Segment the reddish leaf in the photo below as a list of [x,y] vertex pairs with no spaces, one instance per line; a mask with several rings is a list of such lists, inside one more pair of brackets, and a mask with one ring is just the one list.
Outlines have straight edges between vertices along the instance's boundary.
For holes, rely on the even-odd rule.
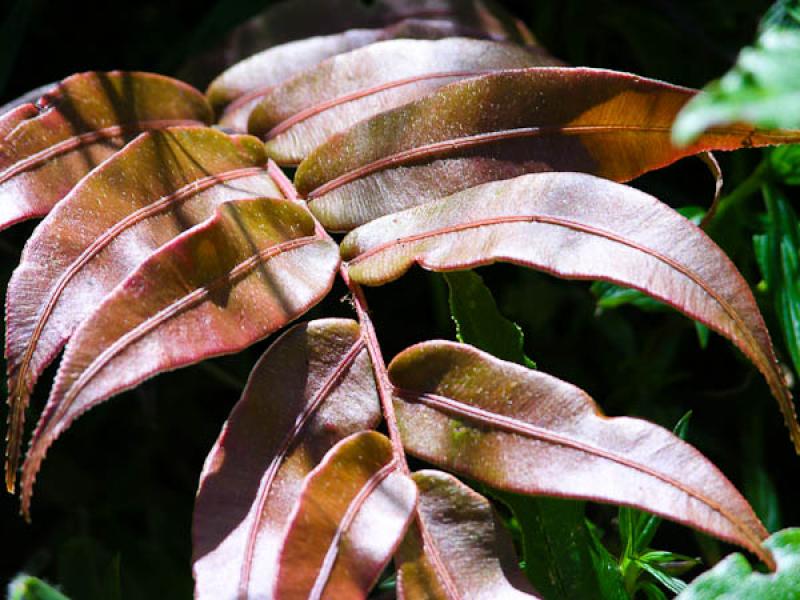
[[224,126],[240,132],[247,131],[249,118],[253,110],[272,88],[326,59],[376,42],[398,38],[429,38],[434,39],[467,33],[464,29],[449,21],[407,20],[383,29],[356,29],[332,35],[310,38],[274,47],[252,56],[232,67],[216,78],[209,88],[208,95],[210,101],[217,111],[221,112],[220,123]]
[[296,165],[310,152],[329,137],[364,119],[419,98],[453,81],[482,74],[492,70],[549,64],[541,55],[518,45],[492,41],[461,38],[449,38],[442,40],[393,40],[370,45],[329,59],[266,92],[250,116],[247,129],[255,135],[267,138],[267,153],[279,163]]
[[350,261],[348,270],[353,281],[375,286],[400,277],[414,263],[435,271],[457,270],[502,261],[528,266],[568,279],[604,280],[639,290],[671,306],[729,338],[747,355],[765,376],[782,411],[796,448],[800,451],[800,433],[790,393],[786,387],[764,323],[748,285],[722,250],[696,226],[656,199],[633,188],[588,175],[575,173],[542,173],[478,186],[437,201],[379,219],[350,233],[342,243],[342,258]]
[[441,341],[418,344],[399,354],[389,366],[389,377],[396,387],[395,406],[405,446],[410,453],[432,463],[459,472],[500,489],[521,493],[593,500],[635,507],[677,521],[747,548],[772,565],[771,556],[760,546],[767,533],[748,504],[718,469],[691,446],[664,429],[639,419],[603,417],[593,400],[584,391],[541,372],[502,361],[466,345]]
[[487,500],[449,474],[430,470],[416,473],[412,476],[419,490],[418,521],[409,530],[398,552],[398,597],[402,600],[450,600],[490,598],[514,600],[533,599],[537,597],[519,567],[511,540],[491,505]]
[[335,443],[350,434],[374,427],[381,415],[369,358],[358,324],[351,320],[325,319],[294,326],[273,343],[254,368],[241,399],[232,412],[205,464],[200,480],[194,515],[194,554],[195,596],[198,600],[242,597],[273,597],[273,586],[278,567],[278,552],[305,477]]
[[36,104],[22,104],[0,120],[0,229],[26,219],[43,216],[90,170],[122,147],[140,132],[183,124],[202,124],[211,122],[211,111],[203,96],[195,89],[176,80],[148,73],[122,72],[101,73],[91,72],[70,76],[41,98]]
[[800,131],[755,131],[745,126],[732,126],[710,131],[688,148],[673,148],[669,132],[676,113],[696,92],[628,74],[596,69],[549,67],[500,72],[451,84],[427,97],[361,122],[317,148],[299,167],[296,177],[297,190],[311,201],[312,210],[329,229],[346,230],[380,216],[433,200],[481,183],[541,171],[582,171],[622,182],[701,151],[800,141]]
[[261,198],[233,201],[218,207],[214,217],[179,236],[156,251],[110,293],[91,316],[76,331],[66,349],[49,401],[37,426],[23,469],[22,500],[23,512],[28,512],[34,478],[49,445],[75,418],[93,406],[155,374],[247,347],[307,311],[329,291],[338,267],[337,245],[315,233],[315,222],[302,206],[288,201]]
[[275,595],[276,600],[305,599],[357,599],[366,597],[399,544],[414,514],[417,492],[413,481],[403,473],[394,458],[390,441],[378,432],[360,432],[352,435],[334,446],[306,480],[283,543]]
[[234,199],[259,196],[282,196],[266,172],[263,145],[252,136],[232,138],[210,128],[192,127],[144,134],[91,173],[72,190],[41,223],[27,243],[20,263],[8,286],[6,349],[10,411],[8,441],[7,486],[13,489],[28,396],[39,375],[52,360],[76,328],[95,308],[99,301],[150,253],[186,229],[212,216],[219,204]]
[[[197,85],[207,85],[210,76],[216,75],[231,65],[258,52],[280,44],[343,32],[349,29],[378,29],[390,26],[404,20],[418,20],[439,21],[440,26],[451,23],[456,25],[461,34],[498,39],[506,39],[524,44],[532,44],[535,38],[523,23],[510,15],[500,6],[488,0],[378,0],[370,3],[350,0],[290,0],[273,4],[267,10],[236,28],[218,45],[190,62],[182,71],[180,77]],[[310,46],[296,45],[297,54],[303,54]]]

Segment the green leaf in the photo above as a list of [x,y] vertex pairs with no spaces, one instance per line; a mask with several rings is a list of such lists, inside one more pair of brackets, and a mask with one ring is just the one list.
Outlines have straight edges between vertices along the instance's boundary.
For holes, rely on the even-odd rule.
[[773,177],[779,179],[783,184],[792,185],[800,185],[800,144],[795,144],[778,147],[770,150],[767,154],[768,164]]
[[673,141],[684,146],[710,128],[741,122],[750,123],[759,128],[790,128],[800,126],[800,23],[798,2],[779,1],[767,15],[755,44],[742,50],[734,67],[719,80],[711,83],[705,88],[705,94],[696,97],[686,105],[676,119],[673,129]]
[[601,542],[599,529],[586,519],[587,529],[590,537],[591,545],[590,550],[591,556],[599,581],[598,589],[601,593],[601,597],[605,600],[626,600],[630,597],[626,589],[623,574],[615,558],[608,551]]
[[536,363],[524,354],[524,335],[521,328],[501,314],[491,293],[479,275],[472,271],[459,271],[444,274],[449,290],[449,304],[452,318],[455,324],[457,340],[471,344],[499,358],[534,368]]
[[714,568],[695,579],[684,592],[679,595],[677,600],[753,600],[794,600],[800,587],[800,528],[784,529],[773,535],[764,542],[764,546],[772,552],[777,564],[777,570],[773,573],[755,573],[745,557],[738,553],[730,555],[720,562]]
[[23,574],[16,577],[9,585],[8,592],[8,600],[70,600],[65,596],[56,589],[38,578]]
[[767,209],[766,230],[764,234],[754,237],[754,247],[757,260],[767,289],[772,299],[787,349],[792,359],[796,372],[800,372],[800,261],[798,261],[798,249],[800,249],[800,225],[795,211],[780,189],[773,185],[765,185],[763,189]]

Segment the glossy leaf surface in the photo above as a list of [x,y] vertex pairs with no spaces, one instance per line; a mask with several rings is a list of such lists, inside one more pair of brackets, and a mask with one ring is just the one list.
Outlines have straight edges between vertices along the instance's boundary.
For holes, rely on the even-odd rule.
[[773,573],[762,573],[753,571],[746,558],[738,553],[732,554],[692,582],[689,587],[678,596],[678,600],[791,600],[797,597],[800,586],[800,528],[782,530],[772,535],[763,545],[772,552],[777,564],[777,570]]
[[74,334],[68,345],[46,407],[35,432],[23,469],[23,511],[28,510],[34,477],[49,445],[78,415],[107,398],[158,373],[245,348],[304,313],[329,292],[339,263],[336,244],[317,235],[314,221],[302,206],[288,201],[262,198],[234,201],[221,205],[213,217],[184,233],[154,252],[115,288]]
[[26,245],[20,264],[9,283],[6,313],[6,348],[10,404],[7,485],[12,489],[28,395],[41,372],[49,364],[78,325],[96,309],[98,302],[150,253],[184,231],[214,215],[216,207],[225,201],[258,196],[278,197],[282,196],[266,172],[266,160],[261,143],[253,137],[231,137],[209,128],[191,127],[143,134],[81,181],[37,228]]
[[443,341],[421,343],[400,353],[389,366],[389,377],[396,387],[395,406],[404,444],[411,454],[501,489],[522,493],[594,500],[636,507],[660,515],[746,547],[769,563],[772,559],[759,543],[768,535],[746,501],[708,459],[665,429],[635,418],[604,418],[593,400],[579,388],[537,371],[502,361],[469,346]]
[[359,327],[353,320],[325,319],[293,326],[273,344],[254,367],[242,397],[232,412],[206,461],[200,480],[193,521],[195,597],[201,599],[232,598],[239,594],[271,597],[278,566],[278,552],[305,477],[336,442],[351,434],[377,425],[381,415],[370,362]]
[[741,147],[800,141],[800,131],[753,131],[751,127],[736,126],[710,131],[688,148],[676,149],[670,141],[670,128],[677,113],[696,92],[638,76],[599,69],[544,67],[501,72],[454,83],[431,95],[359,123],[316,149],[299,167],[296,177],[297,190],[309,199],[312,210],[328,229],[347,230],[377,217],[413,206],[492,180],[511,178],[525,173],[545,171],[581,171],[625,182],[650,170],[660,168],[686,156],[714,149],[729,150]]
[[533,37],[524,24],[510,16],[500,7],[484,0],[380,0],[369,4],[347,0],[294,0],[277,4],[238,28],[226,43],[227,48],[212,52],[204,62],[217,62],[216,73],[230,65],[230,56],[237,60],[246,59],[230,68],[216,78],[209,87],[207,96],[218,113],[235,101],[238,106],[230,106],[222,120],[225,125],[244,131],[255,99],[270,87],[329,57],[383,40],[398,38],[435,38],[462,35],[512,41],[532,45]]
[[487,500],[451,475],[437,471],[427,470],[413,474],[413,478],[419,490],[418,520],[409,530],[397,554],[398,571],[398,597],[402,600],[447,600],[497,598],[520,600],[537,598],[518,566],[512,542],[491,505]]
[[360,432],[338,443],[306,479],[283,543],[275,600],[338,598],[358,599],[366,597],[399,544],[414,514],[418,492],[414,482],[402,472],[393,455],[391,443],[385,436],[376,432]]
[[267,140],[267,153],[280,164],[296,165],[327,138],[366,118],[417,99],[449,83],[493,70],[519,68],[547,64],[540,54],[517,45],[485,40],[461,38],[448,38],[436,41],[403,39],[378,43],[331,58],[268,91],[253,111],[248,122],[248,131]]
[[26,219],[43,216],[89,171],[143,131],[178,125],[211,123],[211,110],[201,93],[186,84],[160,75],[131,72],[88,72],[69,77],[43,96],[36,104],[23,104],[0,119],[0,229]]
[[207,93],[210,101],[220,114],[220,123],[224,126],[240,132],[247,132],[249,119],[254,109],[272,89],[309,69],[313,69],[321,61],[374,43],[397,38],[410,38],[435,39],[458,35],[466,35],[467,31],[448,21],[407,20],[383,29],[355,29],[331,35],[310,38],[274,47],[252,56],[230,68],[213,81]]
[[456,270],[502,261],[525,265],[563,278],[604,280],[636,289],[668,304],[732,340],[763,373],[779,403],[796,448],[800,451],[800,436],[792,400],[775,357],[769,336],[749,287],[727,256],[697,227],[654,198],[635,189],[588,175],[575,173],[541,173],[478,186],[437,201],[376,220],[350,233],[342,243],[342,257],[350,261],[348,269],[353,280],[369,285],[379,285],[398,278],[415,263],[434,271]]

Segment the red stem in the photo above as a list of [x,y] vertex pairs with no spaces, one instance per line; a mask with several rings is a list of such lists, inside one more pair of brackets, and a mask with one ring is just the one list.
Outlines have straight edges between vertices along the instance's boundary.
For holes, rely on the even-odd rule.
[[[365,340],[372,364],[378,392],[395,458],[403,473],[410,476],[410,471],[407,463],[404,449],[398,426],[392,398],[393,387],[388,378],[388,374],[374,327],[370,317],[366,298],[360,285],[350,280],[346,264],[341,264],[339,274],[351,293],[358,318]],[[267,171],[287,199],[305,205],[305,201],[299,196],[292,183],[274,161],[270,160]],[[327,239],[333,241],[328,233],[313,215],[317,235]]]

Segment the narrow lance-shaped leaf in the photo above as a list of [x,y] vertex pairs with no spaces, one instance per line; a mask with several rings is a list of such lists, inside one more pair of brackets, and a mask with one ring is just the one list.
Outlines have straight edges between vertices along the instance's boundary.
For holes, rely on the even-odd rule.
[[[591,541],[586,523],[585,503],[572,500],[526,496],[488,489],[487,493],[503,503],[510,509],[518,524],[526,575],[541,594],[549,600],[566,600],[595,597],[600,585],[612,576],[594,567],[591,551]],[[501,359],[535,368],[535,364],[524,352],[523,332],[517,324],[507,319],[499,310],[490,290],[473,270],[444,273],[449,289],[449,303],[451,316],[456,325],[457,339]]]
[[393,454],[391,442],[378,432],[361,432],[344,439],[331,449],[320,464],[307,476],[281,548],[275,600],[335,599],[344,598],[355,600],[366,597],[394,553],[415,513],[417,491],[414,482],[403,473]]
[[184,124],[209,124],[212,118],[211,110],[201,93],[184,83],[160,75],[132,72],[89,72],[68,77],[34,104],[22,104],[0,120],[0,229],[26,219],[43,216],[89,171],[143,131]]
[[193,520],[195,595],[197,600],[244,597],[273,597],[280,547],[305,477],[336,442],[351,434],[377,425],[381,415],[368,353],[358,325],[352,320],[324,319],[294,326],[273,343],[254,367],[241,399],[233,410],[206,461],[200,479]]
[[637,289],[669,305],[729,338],[763,373],[781,409],[796,449],[800,450],[800,433],[791,396],[786,386],[765,325],[749,287],[732,262],[702,230],[654,198],[633,188],[580,173],[541,173],[478,186],[443,199],[376,220],[348,234],[341,246],[352,280],[369,285],[380,285],[400,276],[415,263],[434,271],[456,270],[502,261],[524,265],[567,279],[603,280]]
[[261,198],[233,201],[220,206],[212,218],[175,238],[151,255],[109,294],[75,333],[67,347],[47,405],[38,424],[23,468],[22,511],[28,512],[34,478],[49,445],[77,416],[109,397],[157,373],[201,361],[208,357],[239,351],[301,315],[322,298],[330,289],[339,263],[336,244],[317,235],[314,220],[303,207],[290,201]]
[[397,554],[398,574],[398,595],[401,600],[450,600],[496,598],[519,600],[537,598],[518,566],[512,542],[499,518],[487,500],[451,475],[437,471],[425,470],[412,475],[419,490],[418,519],[408,532]]
[[364,119],[419,98],[453,81],[483,74],[492,70],[518,68],[548,64],[554,61],[524,47],[495,41],[460,38],[449,38],[442,40],[395,40],[378,43],[331,58],[269,90],[252,112],[248,124],[248,132],[267,139],[267,153],[279,163],[296,165],[327,138]]
[[503,71],[451,84],[431,95],[361,122],[317,148],[299,167],[296,177],[297,190],[309,199],[312,210],[329,229],[346,230],[383,215],[416,205],[492,180],[511,178],[525,173],[545,171],[580,171],[623,182],[690,155],[704,151],[800,141],[800,131],[758,130],[738,125],[711,130],[687,148],[676,149],[670,141],[670,127],[679,110],[696,91],[625,73],[585,68],[536,67],[527,69]]
[[217,77],[209,87],[208,96],[217,113],[224,111],[223,124],[245,130],[248,116],[255,100],[270,87],[329,57],[384,40],[399,38],[438,38],[459,35],[512,41],[533,46],[533,36],[523,24],[493,2],[482,0],[383,0],[368,4],[346,0],[295,0],[280,3],[239,27],[225,43],[229,47],[224,50],[213,50],[199,62],[217,63],[218,67],[211,72],[218,73],[233,62],[246,58]]
[[750,549],[771,566],[771,556],[760,545],[767,533],[745,500],[717,468],[692,447],[664,429],[639,419],[603,417],[594,401],[584,391],[546,374],[500,360],[471,347],[457,343],[440,341],[421,343],[400,353],[389,366],[389,377],[396,387],[395,406],[404,445],[411,454],[501,489],[521,493],[601,501],[639,508],[690,526]]
[[185,230],[212,216],[219,204],[231,200],[258,196],[281,197],[279,190],[266,172],[263,145],[252,136],[231,137],[206,127],[188,127],[145,133],[83,179],[34,231],[8,286],[6,313],[6,351],[10,410],[7,458],[7,487],[13,490],[27,398],[39,375],[55,356],[79,324],[96,308],[98,302],[150,253]]
[[458,35],[469,35],[469,31],[450,21],[410,19],[382,29],[355,29],[331,35],[310,38],[274,47],[252,56],[235,65],[223,73],[212,82],[207,93],[209,100],[220,115],[220,125],[242,132],[247,131],[249,118],[262,99],[276,86],[330,58],[378,42],[400,38],[438,39]]

